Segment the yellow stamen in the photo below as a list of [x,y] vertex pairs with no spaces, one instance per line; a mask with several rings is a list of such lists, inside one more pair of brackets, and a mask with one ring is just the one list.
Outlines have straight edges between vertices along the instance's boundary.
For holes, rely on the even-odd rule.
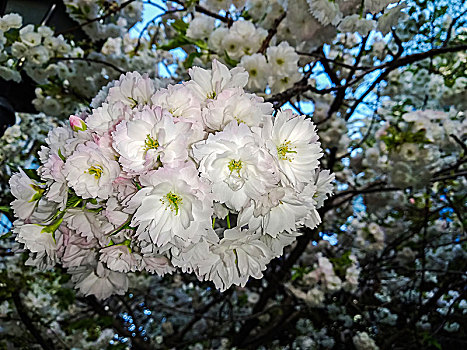
[[168,208],[173,212],[175,212],[175,215],[178,215],[180,207],[180,206],[183,202],[182,197],[172,192],[169,192],[162,198],[160,200],[162,203],[167,205],[167,206],[166,210]]
[[242,169],[243,163],[241,160],[233,160],[233,159],[229,162],[228,167],[228,168],[232,174],[233,170],[234,172],[235,170],[240,177],[240,170]]
[[144,149],[146,152],[151,149],[156,149],[159,147],[159,143],[157,140],[157,139],[152,138],[150,134],[147,134],[147,136],[145,140],[145,144]]
[[[103,170],[101,166],[99,165],[95,166],[91,166],[88,170],[87,173],[94,175],[95,178],[98,179],[102,176]],[[86,171],[85,172],[86,174]]]
[[291,162],[294,159],[288,156],[287,155],[287,154],[292,153],[296,153],[298,152],[291,150],[295,147],[290,147],[291,141],[285,141],[287,142],[283,142],[280,146],[277,146],[277,151],[280,159],[285,160],[287,160]]

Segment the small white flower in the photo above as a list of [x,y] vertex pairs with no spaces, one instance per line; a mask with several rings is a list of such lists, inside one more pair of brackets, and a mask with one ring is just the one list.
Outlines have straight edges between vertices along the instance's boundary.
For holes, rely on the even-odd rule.
[[31,25],[27,25],[27,26],[21,29],[20,32],[20,38],[22,42],[28,46],[33,47],[40,45],[42,40],[42,36],[38,33],[34,31],[34,27]]
[[401,11],[403,9],[408,5],[402,2],[401,4],[391,8],[378,18],[378,22],[377,29],[384,35],[388,34],[391,30],[392,27],[406,20],[409,16],[405,13]]
[[187,37],[195,40],[199,39],[203,40],[209,37],[215,26],[215,19],[201,14],[197,14],[195,18],[190,22],[186,34]]
[[268,48],[266,52],[267,57],[270,68],[272,72],[276,75],[285,76],[289,74],[298,70],[298,63],[299,57],[294,48],[290,46],[287,42],[282,42],[277,46],[273,46]]
[[22,17],[18,14],[14,13],[10,13],[0,17],[0,31],[6,32],[7,31],[12,28],[20,28],[22,25]]
[[285,75],[276,75],[269,76],[268,81],[269,86],[272,94],[280,93],[284,91],[293,87],[295,83],[296,83],[302,79],[302,75],[298,71],[294,71],[289,73]]
[[355,14],[346,17],[341,21],[338,27],[339,31],[346,33],[347,32],[357,32],[365,37],[372,30],[376,28],[376,21],[363,18],[360,18],[361,15]]
[[336,25],[342,16],[342,14],[339,9],[339,3],[329,0],[307,0],[310,7],[309,9],[312,15],[323,25],[327,25],[331,23],[334,25]]
[[209,37],[208,42],[209,47],[216,52],[223,52],[224,48],[222,43],[224,38],[228,33],[229,29],[224,27],[220,27],[212,31],[212,32]]
[[251,91],[264,91],[267,85],[268,79],[271,69],[264,55],[257,53],[250,56],[246,55],[242,56],[239,66],[243,66],[248,73],[249,77],[247,87]]

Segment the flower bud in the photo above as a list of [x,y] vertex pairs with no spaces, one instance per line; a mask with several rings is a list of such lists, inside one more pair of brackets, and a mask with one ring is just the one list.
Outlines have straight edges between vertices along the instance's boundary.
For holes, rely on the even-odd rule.
[[84,131],[88,128],[87,127],[84,121],[79,117],[75,115],[72,115],[69,117],[70,125],[73,131],[77,132],[78,131]]

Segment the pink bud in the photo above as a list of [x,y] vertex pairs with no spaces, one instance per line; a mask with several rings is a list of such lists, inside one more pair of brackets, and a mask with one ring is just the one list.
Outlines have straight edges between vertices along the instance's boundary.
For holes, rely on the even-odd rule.
[[84,121],[79,117],[75,115],[72,115],[69,117],[70,125],[73,131],[84,131],[88,128],[87,127]]

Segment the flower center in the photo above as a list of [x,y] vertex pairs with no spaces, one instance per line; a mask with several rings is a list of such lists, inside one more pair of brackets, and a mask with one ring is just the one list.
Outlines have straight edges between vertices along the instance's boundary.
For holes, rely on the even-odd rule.
[[242,169],[243,163],[241,160],[233,160],[233,159],[229,162],[228,167],[228,168],[232,174],[233,171],[236,171],[238,176],[240,176],[240,170]]
[[138,101],[131,97],[128,97],[128,98],[131,102],[130,108],[133,109],[138,105]]
[[207,94],[207,99],[215,99],[217,95],[215,91],[211,92]]
[[156,139],[152,138],[150,134],[147,134],[147,136],[145,140],[144,150],[147,151],[151,149],[156,149],[159,147],[159,143]]
[[[91,175],[94,175],[95,178],[98,179],[102,176],[103,170],[101,166],[99,165],[94,166],[94,165],[90,167],[87,172],[88,173]],[[85,172],[86,174],[86,171]]]
[[278,58],[276,61],[278,65],[282,65],[286,62],[281,58]]
[[292,153],[296,153],[298,152],[291,150],[295,147],[290,147],[291,141],[285,141],[279,146],[277,146],[277,151],[280,159],[285,160],[287,160],[291,162],[293,158],[289,157],[288,154]]
[[168,192],[164,197],[159,200],[168,207],[165,209],[169,208],[173,213],[174,211],[177,216],[180,208],[180,206],[183,202],[182,197],[172,192]]

